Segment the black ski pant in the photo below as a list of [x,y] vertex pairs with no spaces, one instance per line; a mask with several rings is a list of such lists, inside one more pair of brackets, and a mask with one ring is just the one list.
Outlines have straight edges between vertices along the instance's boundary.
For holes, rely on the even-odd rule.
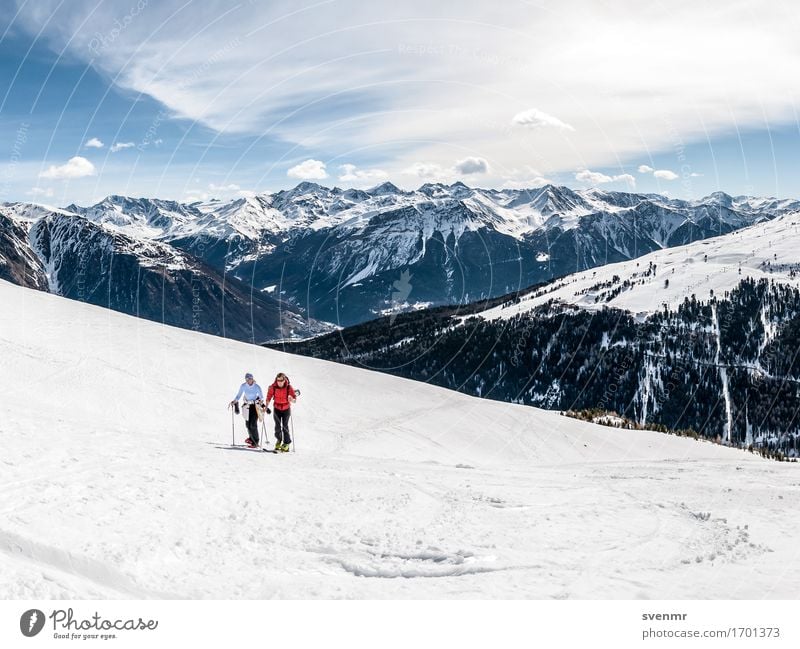
[[259,438],[258,423],[259,421],[256,404],[248,404],[243,407],[249,408],[249,413],[246,422],[247,429],[250,440],[252,441],[255,446],[259,445]]
[[275,436],[277,441],[284,444],[291,444],[292,442],[289,430],[289,421],[291,414],[291,408],[282,411],[275,408],[273,410],[273,417],[275,424]]

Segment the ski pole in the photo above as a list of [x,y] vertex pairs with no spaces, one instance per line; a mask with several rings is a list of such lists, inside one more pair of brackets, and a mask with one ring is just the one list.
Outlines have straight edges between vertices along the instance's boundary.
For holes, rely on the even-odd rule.
[[[294,415],[293,410],[290,410],[290,424],[291,428],[292,446],[292,453],[296,452],[295,443],[295,432],[293,422]],[[296,388],[295,391],[296,396],[300,396],[301,392],[299,388]]]
[[267,436],[265,424],[266,418],[266,407],[262,407],[262,416],[261,421],[262,425],[261,430],[261,442],[260,447],[263,452],[264,446],[266,436]]
[[230,445],[234,446],[235,444],[234,423],[234,410],[232,405],[229,405],[229,409],[231,410],[231,415],[232,437],[232,444]]
[[293,424],[293,413],[294,412],[290,411],[290,418],[289,416],[291,429],[292,445],[292,453],[296,452],[295,445],[295,432]]

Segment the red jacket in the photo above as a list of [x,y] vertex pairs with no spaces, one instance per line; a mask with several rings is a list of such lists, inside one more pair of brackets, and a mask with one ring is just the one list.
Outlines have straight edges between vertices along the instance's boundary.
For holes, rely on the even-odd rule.
[[282,388],[275,383],[269,386],[266,400],[268,404],[274,397],[274,406],[276,410],[283,411],[290,409],[290,403],[289,398],[296,398],[295,392],[292,387],[288,382],[285,382]]

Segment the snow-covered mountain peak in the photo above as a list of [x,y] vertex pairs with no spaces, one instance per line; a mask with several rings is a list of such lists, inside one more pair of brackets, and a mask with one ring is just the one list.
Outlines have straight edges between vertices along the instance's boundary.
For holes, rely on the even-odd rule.
[[281,190],[275,194],[276,202],[286,202],[298,199],[301,197],[315,197],[320,198],[330,196],[335,190],[310,181],[302,181],[293,188],[286,190]]
[[387,181],[367,190],[366,189],[366,193],[372,196],[376,196],[390,194],[401,194],[405,193],[405,192],[392,183]]
[[425,183],[418,188],[417,192],[431,198],[448,196],[450,195],[448,186],[442,183]]
[[44,204],[36,203],[9,202],[0,204],[0,210],[7,216],[18,222],[25,224],[29,224],[43,217],[53,213],[68,214],[75,213],[66,208],[64,209]]
[[95,205],[83,207],[72,204],[66,210],[80,215],[95,223],[106,225],[130,236],[142,239],[154,239],[167,238],[176,230],[198,218],[202,213],[194,207],[177,201],[152,198],[136,198],[118,195],[110,195]]
[[713,204],[721,205],[729,208],[732,207],[734,202],[732,196],[722,191],[715,191],[698,201],[698,204],[708,203]]

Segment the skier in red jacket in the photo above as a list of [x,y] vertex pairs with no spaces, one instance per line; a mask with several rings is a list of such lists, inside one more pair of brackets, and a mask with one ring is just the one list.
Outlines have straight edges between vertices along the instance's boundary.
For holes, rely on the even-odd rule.
[[269,386],[266,398],[266,406],[274,399],[273,417],[275,424],[276,447],[275,452],[289,452],[289,446],[292,442],[289,430],[289,419],[291,415],[291,404],[296,401],[296,393],[290,384],[287,376],[282,372],[277,374],[275,381]]

